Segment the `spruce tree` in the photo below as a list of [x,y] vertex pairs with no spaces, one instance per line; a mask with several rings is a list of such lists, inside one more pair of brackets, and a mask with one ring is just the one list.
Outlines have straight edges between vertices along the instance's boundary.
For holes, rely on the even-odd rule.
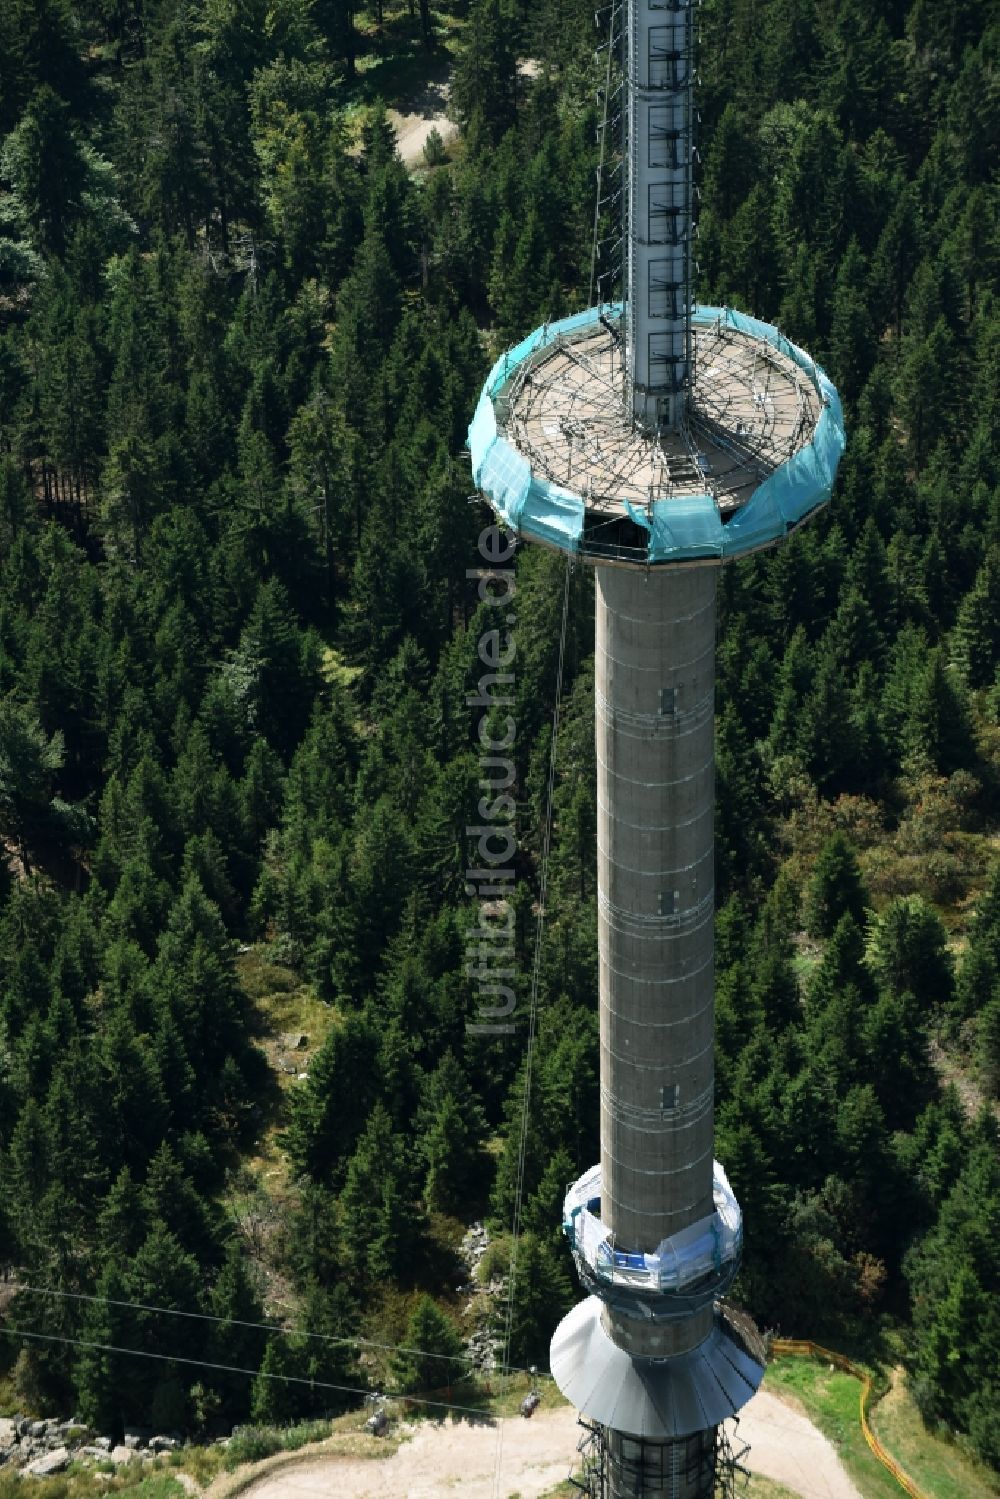
[[979,1015],[977,1030],[977,1062],[984,1092],[988,1098],[995,1099],[1000,1097],[1000,995],[991,999]]
[[843,916],[851,915],[859,926],[864,924],[868,902],[854,850],[842,834],[836,833],[830,837],[820,850],[808,888],[806,925],[810,935],[819,938],[830,937]]
[[375,1064],[379,1040],[367,1016],[349,1015],[342,1026],[333,1029],[312,1061],[307,1080],[293,1092],[285,1145],[296,1168],[317,1182],[342,1182],[348,1161],[378,1095],[378,1077]]
[[451,1318],[441,1311],[430,1296],[422,1295],[407,1324],[403,1339],[403,1348],[392,1358],[391,1375],[394,1388],[405,1394],[449,1389],[460,1382],[469,1367],[462,1359],[463,1346],[461,1338]]
[[[510,1340],[506,1352],[507,1362],[517,1368],[547,1368],[552,1333],[575,1299],[569,1276],[564,1249],[558,1250],[528,1234],[522,1234],[517,1247]],[[497,1310],[497,1327],[506,1327],[506,1306],[503,1300]]]

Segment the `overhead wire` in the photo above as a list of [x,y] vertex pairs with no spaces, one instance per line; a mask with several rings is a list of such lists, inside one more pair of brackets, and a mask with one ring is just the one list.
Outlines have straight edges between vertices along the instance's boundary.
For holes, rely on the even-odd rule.
[[[26,1293],[89,1303],[97,1303],[177,1318],[224,1324],[320,1341],[333,1345],[346,1345],[383,1352],[409,1354],[452,1362],[460,1361],[474,1365],[478,1364],[477,1356],[470,1354],[446,1354],[404,1345],[389,1344],[355,1335],[337,1335],[287,1328],[278,1323],[270,1323],[174,1308],[169,1308],[154,1304],[110,1297],[103,1295],[24,1285],[18,1285],[15,1294]],[[532,1371],[519,1366],[494,1364],[496,1368],[515,1374],[527,1374]]]
[[484,1412],[481,1407],[467,1406],[453,1402],[406,1394],[385,1394],[360,1387],[315,1378],[248,1368],[211,1360],[172,1353],[164,1353],[94,1340],[39,1332],[31,1329],[3,1326],[0,1333],[5,1336],[78,1347],[132,1357],[258,1378],[370,1398],[373,1394],[380,1393],[380,1398],[403,1400],[417,1405],[454,1411],[483,1418]]
[[[255,1379],[259,1377],[270,1381],[359,1396],[370,1400],[374,1395],[381,1399],[402,1401],[431,1410],[451,1412],[477,1419],[496,1419],[498,1431],[502,1431],[504,1416],[499,1411],[495,1416],[481,1407],[463,1405],[456,1402],[412,1395],[385,1394],[336,1382],[256,1369],[172,1353],[132,1348],[112,1343],[39,1332],[32,1329],[2,1326],[0,1332],[3,1336],[78,1347],[131,1357],[241,1375]],[[796,1462],[803,1478],[795,1484],[800,1494],[823,1499],[819,1491],[805,1485],[807,1474],[801,1463]],[[799,1428],[772,1420],[769,1424],[790,1435],[799,1435]],[[304,1493],[329,1496],[329,1489],[313,1489],[303,1485],[295,1485]],[[494,1488],[498,1493],[499,1475],[497,1471]]]
[[[521,1225],[528,1126],[530,1113],[533,1058],[536,1030],[541,957],[544,931],[552,824],[554,791],[572,567],[571,558],[567,555],[564,574],[562,609],[550,747],[539,886],[539,897],[533,955],[517,1169],[512,1220],[512,1239],[507,1291],[507,1303],[501,1347],[502,1367],[506,1365],[512,1332],[517,1268],[517,1254]],[[499,1499],[503,1444],[503,1415],[498,1420],[497,1447],[494,1472],[494,1496]]]

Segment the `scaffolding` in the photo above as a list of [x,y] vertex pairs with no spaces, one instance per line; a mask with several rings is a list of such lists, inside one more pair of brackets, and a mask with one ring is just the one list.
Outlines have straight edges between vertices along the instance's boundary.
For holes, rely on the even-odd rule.
[[[595,26],[604,36],[596,54],[599,60],[603,52],[605,79],[597,97],[602,117],[598,127],[598,159],[590,285],[590,305],[601,309],[620,301],[623,293],[626,198],[625,156],[626,152],[626,125],[624,81],[622,62],[624,5],[621,0],[614,0],[594,14]],[[624,401],[623,381],[619,397]]]
[[623,311],[620,306],[595,308],[536,330],[495,364],[469,430],[475,480],[510,528],[543,543],[596,560],[659,563],[737,557],[779,540],[828,499],[845,440],[839,396],[819,366],[773,327],[728,308],[696,308],[692,315],[692,375],[689,410],[676,431],[641,426],[621,402],[625,349],[621,331]]
[[[679,1308],[678,1315],[689,1315],[693,1305],[712,1300],[731,1284],[740,1260],[743,1238],[741,1210],[722,1166],[716,1161],[713,1166],[714,1213],[663,1240],[652,1254],[641,1253],[618,1245],[601,1216],[601,1166],[595,1166],[568,1187],[563,1208],[563,1227],[585,1284],[596,1280],[599,1293],[606,1286],[633,1290],[641,1296],[648,1316],[671,1316],[674,1303]],[[666,1298],[654,1308],[649,1298]]]
[[588,1499],[687,1499],[742,1499],[749,1484],[748,1447],[739,1434],[739,1417],[734,1417],[729,1422],[676,1442],[660,1443],[634,1438],[580,1418],[581,1435],[577,1445],[578,1465],[569,1476],[569,1484]]

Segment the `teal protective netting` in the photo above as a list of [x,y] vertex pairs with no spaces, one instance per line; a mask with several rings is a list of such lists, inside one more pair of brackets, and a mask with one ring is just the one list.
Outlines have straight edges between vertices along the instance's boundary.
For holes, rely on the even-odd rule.
[[[654,501],[651,516],[629,504],[625,507],[632,519],[648,534],[645,560],[652,563],[741,556],[779,539],[829,498],[846,441],[841,403],[837,391],[820,366],[772,326],[728,308],[698,307],[692,317],[696,327],[710,327],[721,320],[723,325],[764,341],[783,353],[805,372],[822,398],[822,409],[812,440],[762,482],[742,508],[724,524],[712,494]],[[584,498],[533,473],[529,463],[498,430],[494,401],[522,362],[540,348],[599,319],[599,310],[589,310],[537,329],[498,360],[488,376],[468,434],[475,485],[487,496],[501,520],[513,531],[575,553],[581,550],[585,515]]]
[[469,445],[472,453],[473,475],[477,488],[487,495],[498,515],[512,531],[574,551],[578,550],[584,519],[584,503],[580,495],[558,487],[543,477],[534,475],[527,460],[499,434],[488,384],[483,392],[469,431]]

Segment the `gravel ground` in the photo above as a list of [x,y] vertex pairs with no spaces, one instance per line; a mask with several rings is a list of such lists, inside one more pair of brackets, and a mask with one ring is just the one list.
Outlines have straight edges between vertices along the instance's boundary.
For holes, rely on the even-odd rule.
[[751,1471],[782,1483],[806,1499],[861,1499],[861,1495],[844,1468],[831,1442],[809,1420],[805,1414],[765,1390],[759,1392],[740,1414],[739,1437],[750,1446],[749,1467]]
[[[396,1452],[384,1459],[309,1458],[273,1472],[242,1490],[241,1499],[398,1499],[492,1499],[499,1442],[495,1424],[462,1422],[420,1423]],[[807,1499],[861,1499],[829,1441],[799,1412],[767,1392],[759,1393],[741,1415],[740,1436],[751,1444],[750,1469],[781,1482]],[[575,1413],[567,1408],[539,1413],[530,1420],[512,1418],[502,1425],[501,1494],[506,1498],[537,1499],[566,1477],[575,1459],[579,1433]]]

